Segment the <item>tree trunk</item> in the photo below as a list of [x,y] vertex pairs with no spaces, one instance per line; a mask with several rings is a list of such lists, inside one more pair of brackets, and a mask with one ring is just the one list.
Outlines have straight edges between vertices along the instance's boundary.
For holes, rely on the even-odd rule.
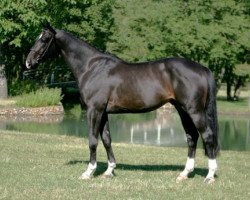
[[220,72],[221,73],[219,73],[215,75],[216,87],[216,95],[221,87],[222,83],[222,82],[225,72],[225,68],[223,67]]
[[5,75],[4,66],[4,65],[0,63],[0,99],[6,99],[8,95],[7,90],[7,80]]
[[230,101],[232,100],[231,91],[231,87],[232,85],[230,81],[228,79],[226,83],[227,83],[227,100]]

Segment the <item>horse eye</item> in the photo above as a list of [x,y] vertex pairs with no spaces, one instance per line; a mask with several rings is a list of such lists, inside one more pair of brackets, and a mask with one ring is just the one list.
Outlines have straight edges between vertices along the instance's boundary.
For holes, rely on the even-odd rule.
[[49,38],[50,40],[50,36],[51,35],[45,34],[41,37],[41,41],[44,42],[48,42]]

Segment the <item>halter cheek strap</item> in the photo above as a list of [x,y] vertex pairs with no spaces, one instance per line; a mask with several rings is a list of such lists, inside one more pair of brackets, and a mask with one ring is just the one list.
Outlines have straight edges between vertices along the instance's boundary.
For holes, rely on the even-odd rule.
[[50,33],[51,37],[52,36],[47,44],[45,48],[40,55],[38,52],[39,51],[34,50],[36,49],[31,48],[30,51],[32,51],[38,54],[38,58],[37,59],[38,61],[42,59],[47,52],[49,48],[51,45],[51,44],[55,37],[53,33]]

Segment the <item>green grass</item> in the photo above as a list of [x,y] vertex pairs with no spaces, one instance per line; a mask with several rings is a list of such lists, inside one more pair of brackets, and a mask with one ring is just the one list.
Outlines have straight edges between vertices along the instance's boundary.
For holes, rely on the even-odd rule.
[[51,106],[58,105],[60,102],[62,98],[61,93],[61,89],[55,88],[50,88],[52,89],[46,88],[41,88],[34,92],[29,93],[18,96],[13,99],[16,101],[16,106],[27,107],[36,107]]
[[250,91],[242,91],[240,97],[239,101],[227,101],[226,96],[226,91],[224,90],[220,90],[217,96],[217,106],[218,112],[222,113],[235,114],[250,114],[250,106],[248,100],[249,102],[249,93]]
[[197,154],[196,169],[189,180],[178,184],[174,181],[183,168],[186,158],[186,148],[169,148],[122,144],[114,144],[113,146],[116,156],[118,165],[115,171],[116,175],[113,179],[102,179],[101,174],[105,171],[106,165],[106,154],[102,145],[99,145],[98,154],[98,169],[93,179],[86,181],[77,179],[87,166],[88,154],[89,154],[87,140],[81,138],[40,134],[34,134],[0,131],[0,199],[114,199],[249,199],[250,193],[249,169],[250,163],[250,152],[222,151],[218,161],[219,169],[215,184],[211,185],[204,184],[203,180],[207,172],[207,160],[203,154],[203,150],[198,150]]
[[227,101],[224,99],[219,98],[217,99],[218,111],[219,113],[232,114],[250,114],[250,108],[249,108],[247,100],[244,100],[242,99],[236,102],[228,101]]

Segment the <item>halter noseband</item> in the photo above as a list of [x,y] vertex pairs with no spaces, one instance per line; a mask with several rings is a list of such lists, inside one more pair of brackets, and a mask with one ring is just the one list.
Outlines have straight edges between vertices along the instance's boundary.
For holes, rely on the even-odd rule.
[[51,37],[47,44],[45,48],[42,52],[42,53],[39,54],[38,51],[37,51],[33,48],[30,49],[30,51],[32,51],[38,54],[37,61],[40,61],[44,56],[47,52],[49,48],[50,47],[52,42],[55,38],[55,34],[49,31],[48,32]]

